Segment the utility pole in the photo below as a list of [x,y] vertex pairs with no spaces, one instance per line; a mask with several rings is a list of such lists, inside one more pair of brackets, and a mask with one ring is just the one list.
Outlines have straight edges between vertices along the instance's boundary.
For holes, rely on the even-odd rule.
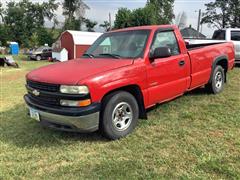
[[109,13],[109,19],[110,31],[112,28],[112,24],[111,17],[111,13]]
[[197,30],[200,34],[200,28],[201,20],[201,16],[202,14],[201,9],[199,9],[198,22]]

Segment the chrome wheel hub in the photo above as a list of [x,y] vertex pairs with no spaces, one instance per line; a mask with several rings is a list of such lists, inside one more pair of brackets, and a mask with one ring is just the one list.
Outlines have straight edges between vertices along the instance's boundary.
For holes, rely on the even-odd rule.
[[215,85],[217,89],[220,89],[222,87],[223,81],[223,77],[221,72],[217,72],[215,76]]
[[127,129],[130,125],[132,121],[133,117],[133,112],[131,107],[128,103],[124,102],[120,102],[122,103],[117,104],[113,111],[112,116],[112,120],[114,128],[118,131],[123,131]]

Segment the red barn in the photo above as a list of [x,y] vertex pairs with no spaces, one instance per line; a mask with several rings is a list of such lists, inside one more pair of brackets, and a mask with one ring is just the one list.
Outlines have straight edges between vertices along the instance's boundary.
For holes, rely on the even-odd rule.
[[68,52],[68,59],[73,59],[81,57],[84,52],[89,48],[98,37],[102,35],[102,33],[94,32],[88,32],[76,31],[68,30],[64,32],[63,32],[60,37],[60,41],[61,47],[66,49]]

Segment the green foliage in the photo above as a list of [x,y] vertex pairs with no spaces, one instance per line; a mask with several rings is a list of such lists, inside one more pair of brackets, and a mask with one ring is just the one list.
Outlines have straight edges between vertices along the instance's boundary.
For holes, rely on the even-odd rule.
[[57,8],[59,3],[55,3],[55,0],[49,0],[48,2],[38,3],[32,3],[31,1],[27,0],[23,0],[19,2],[16,2],[18,3],[12,1],[8,3],[7,2],[7,7],[5,11],[4,12],[4,24],[9,31],[8,30],[9,35],[8,36],[10,41],[16,41],[18,42],[25,47],[29,47],[29,38],[41,28],[44,26],[45,19],[46,17],[49,21],[50,20],[55,17],[54,12]]
[[130,10],[126,8],[120,8],[117,13],[115,17],[114,28],[119,29],[123,28],[130,27],[132,23],[131,20],[132,13],[131,10]]
[[1,21],[0,22],[3,21],[4,21],[4,16],[3,18],[4,10],[2,7],[2,3],[0,1],[0,15]]
[[103,28],[104,28],[105,32],[109,31],[111,27],[110,28],[110,23],[108,21],[104,21],[103,24],[98,25]]
[[169,24],[171,23],[173,18],[174,18],[173,10],[173,6],[174,0],[160,0],[157,0],[153,1],[147,1],[147,3],[145,7],[136,9],[132,11],[126,8],[120,8],[117,13],[116,15],[116,19],[114,23],[114,28],[118,29],[123,28],[135,26],[151,25],[160,24]]
[[35,33],[37,32],[33,33],[29,40],[29,47],[33,48],[34,47],[38,47],[39,46],[38,37],[37,33]]
[[85,10],[90,8],[81,0],[64,0],[63,5],[63,15],[65,16],[65,20],[63,29],[66,30],[81,30],[81,26],[83,22],[84,18]]
[[7,27],[6,27],[2,25],[0,25],[0,38],[1,46],[7,46],[7,43],[9,35],[8,32]]
[[34,32],[30,38],[29,41],[29,47],[36,47],[43,46],[45,44],[49,44],[47,45],[51,46],[59,36],[61,32],[60,30],[43,28],[44,27],[37,29],[37,32]]
[[87,30],[87,31],[92,32],[94,32],[94,28],[98,23],[96,21],[92,21],[89,19],[84,19],[84,22],[86,26]]
[[229,6],[228,1],[222,0],[217,0],[214,2],[212,2],[205,4],[206,8],[206,13],[203,14],[203,17],[201,23],[205,24],[204,23],[209,25],[210,26],[220,29],[225,27],[228,26],[230,21],[229,17],[228,4]]
[[240,1],[238,0],[231,0],[229,4],[230,21],[230,24],[232,28],[236,28],[236,27],[240,28]]
[[54,43],[54,41],[53,36],[51,32],[48,32],[46,28],[39,28],[37,31],[37,41],[39,46],[41,46],[45,44],[48,44],[49,46],[53,45],[51,44]]
[[206,12],[203,15],[202,21],[200,21],[204,24],[207,24],[212,27],[218,28],[219,29],[227,27],[240,27],[240,4],[239,0],[215,0],[215,2],[212,2],[205,4],[206,8]]
[[147,5],[147,6],[143,8],[139,8],[132,11],[131,22],[131,26],[136,26],[151,25],[158,24],[158,20],[155,15],[154,8],[155,7],[151,4]]
[[174,1],[175,0],[148,0],[147,3],[147,5],[152,5],[151,7],[152,11],[154,14],[154,16],[157,20],[157,24],[170,24],[172,21],[174,17],[173,9]]
[[66,30],[81,30],[82,22],[82,20],[81,19],[77,19],[74,17],[70,18],[65,19],[64,25],[63,29]]

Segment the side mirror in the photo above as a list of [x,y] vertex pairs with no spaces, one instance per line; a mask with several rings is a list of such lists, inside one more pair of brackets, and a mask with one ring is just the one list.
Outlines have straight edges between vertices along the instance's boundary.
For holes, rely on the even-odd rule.
[[169,47],[159,47],[155,49],[153,53],[150,53],[150,59],[152,60],[160,58],[164,58],[172,56],[171,55],[171,51]]

